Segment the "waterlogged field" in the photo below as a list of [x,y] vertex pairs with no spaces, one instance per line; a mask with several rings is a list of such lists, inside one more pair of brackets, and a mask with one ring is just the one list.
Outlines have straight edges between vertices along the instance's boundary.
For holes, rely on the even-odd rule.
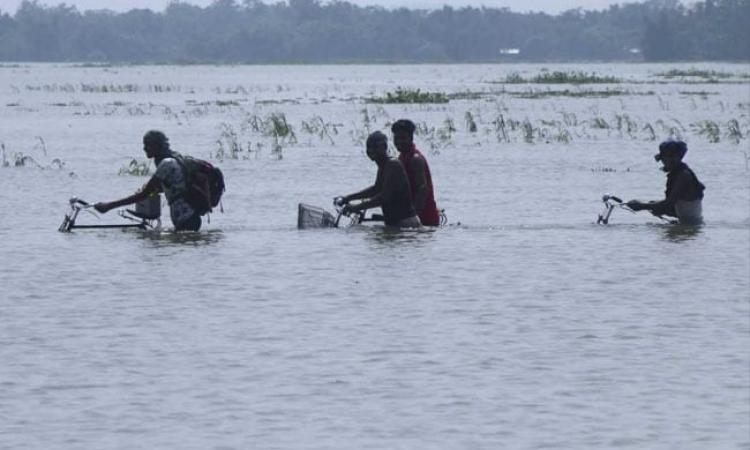
[[[0,298],[0,448],[438,448],[442,449],[553,448],[750,448],[750,66],[725,64],[607,65],[229,66],[103,66],[0,64],[0,194],[4,213],[0,226],[3,289]],[[108,230],[57,233],[71,196],[99,202],[128,195],[145,182],[154,169],[141,152],[141,137],[148,129],[163,129],[177,151],[211,160],[223,169],[227,182],[223,213],[213,214],[200,233],[144,232]],[[390,232],[378,227],[297,231],[297,202],[330,208],[332,197],[364,188],[374,180],[375,166],[364,156],[364,138],[401,117],[418,123],[417,145],[429,156],[439,206],[446,209],[451,226],[430,233]],[[609,226],[595,225],[604,192],[645,200],[661,198],[665,179],[653,157],[659,141],[680,136],[690,146],[686,159],[706,186],[703,228],[673,227],[645,214],[615,210]],[[99,217],[81,215],[81,223],[118,223],[115,212]]]

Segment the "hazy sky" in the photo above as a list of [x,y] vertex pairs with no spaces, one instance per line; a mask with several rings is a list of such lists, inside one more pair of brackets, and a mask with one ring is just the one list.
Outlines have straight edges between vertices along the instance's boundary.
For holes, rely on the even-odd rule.
[[[455,7],[469,5],[473,6],[502,7],[508,7],[515,11],[525,12],[530,10],[557,13],[564,10],[580,7],[586,9],[602,9],[616,3],[639,2],[643,0],[500,0],[347,0],[351,3],[359,5],[378,5],[390,8],[403,6],[411,8],[439,8],[446,4]],[[123,11],[135,8],[148,8],[159,11],[163,10],[170,0],[68,0],[64,1],[52,0],[39,0],[41,4],[54,5],[64,3],[75,6],[80,10],[105,8],[117,11]],[[13,14],[22,0],[0,0],[0,11]],[[188,3],[204,6],[209,5],[213,0],[188,0]],[[267,3],[274,3],[279,0],[263,0]]]

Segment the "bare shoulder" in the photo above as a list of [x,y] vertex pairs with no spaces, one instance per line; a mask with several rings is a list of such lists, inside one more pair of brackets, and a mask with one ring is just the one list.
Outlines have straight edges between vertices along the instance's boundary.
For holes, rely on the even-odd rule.
[[426,162],[425,158],[421,155],[414,155],[414,157],[410,159],[409,166],[410,164],[410,169],[423,170],[426,166]]

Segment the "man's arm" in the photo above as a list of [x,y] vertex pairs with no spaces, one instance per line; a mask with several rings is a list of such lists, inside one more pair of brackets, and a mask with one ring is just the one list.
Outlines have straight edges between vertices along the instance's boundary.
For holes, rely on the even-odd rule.
[[376,177],[375,184],[361,191],[357,192],[353,194],[347,195],[341,198],[341,203],[346,204],[353,200],[366,199],[372,198],[378,194],[382,190],[383,180],[383,171],[379,167]]
[[356,205],[347,205],[347,210],[353,212],[370,209],[381,206],[386,195],[391,185],[390,179],[391,167],[387,162],[383,167],[379,169],[375,184],[360,193],[367,193],[362,198],[368,199]]
[[663,200],[644,203],[633,200],[627,203],[627,206],[636,211],[641,210],[648,210],[653,214],[658,216],[674,214],[674,206],[688,188],[691,180],[689,174],[685,172],[682,172],[675,181],[675,183],[669,195]]
[[138,202],[147,198],[151,195],[161,191],[161,185],[159,180],[154,175],[152,177],[144,186],[144,187],[134,194],[116,201],[110,202],[100,202],[95,204],[94,208],[101,213],[105,213],[112,209]]
[[425,206],[428,193],[428,188],[426,176],[426,165],[425,160],[421,157],[416,157],[411,159],[410,165],[409,169],[413,175],[415,186],[413,186],[414,197],[413,202],[417,213],[421,212]]
[[358,192],[344,196],[342,198],[343,203],[348,203],[353,200],[357,200],[365,198],[369,198],[377,194],[377,189],[375,185],[373,185]]

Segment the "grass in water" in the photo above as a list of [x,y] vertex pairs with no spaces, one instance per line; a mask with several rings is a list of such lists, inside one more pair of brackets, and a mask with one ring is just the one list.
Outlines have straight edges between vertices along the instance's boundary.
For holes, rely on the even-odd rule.
[[620,83],[621,80],[612,76],[604,76],[593,73],[588,73],[580,71],[572,72],[552,71],[554,72],[543,72],[531,78],[523,78],[519,73],[513,73],[507,76],[505,80],[498,83],[511,84],[609,84]]
[[389,92],[383,97],[371,97],[366,99],[366,102],[370,103],[385,104],[412,104],[435,103],[448,103],[450,99],[446,94],[439,92],[422,92],[421,89],[406,89],[398,88],[393,92]]
[[144,176],[148,176],[151,172],[150,161],[140,161],[134,158],[132,158],[128,165],[121,167],[118,172],[118,175]]
[[715,71],[713,70],[701,70],[693,68],[687,70],[679,69],[672,69],[666,72],[656,74],[656,76],[662,77],[670,79],[680,77],[693,77],[710,79],[721,78],[731,78],[734,76],[732,73]]
[[567,90],[549,90],[543,91],[535,90],[523,92],[518,92],[510,93],[513,97],[524,99],[541,99],[550,97],[593,98],[605,98],[615,96],[653,95],[654,91],[640,92],[635,92],[627,90],[610,89],[602,90],[582,90],[578,91],[565,89]]

